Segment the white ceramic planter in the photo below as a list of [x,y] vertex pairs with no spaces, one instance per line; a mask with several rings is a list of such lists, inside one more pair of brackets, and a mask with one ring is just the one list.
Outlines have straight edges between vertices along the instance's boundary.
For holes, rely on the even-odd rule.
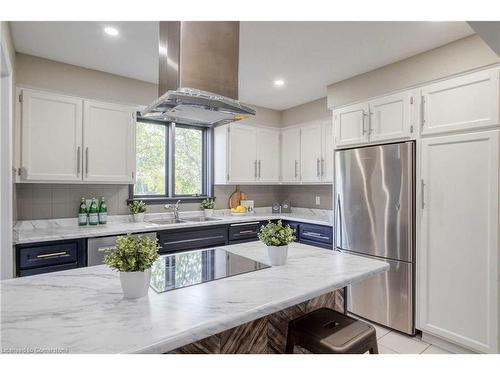
[[120,272],[120,280],[124,295],[125,298],[133,299],[143,297],[147,295],[149,288],[151,276],[151,267],[143,272],[138,271],[136,272]]
[[213,215],[213,209],[204,209],[204,213],[205,217],[212,217]]
[[288,251],[288,245],[284,245],[286,246],[268,246],[267,248],[269,260],[271,265],[274,266],[278,266],[285,265],[286,263]]
[[136,213],[138,214],[133,214],[133,218],[134,222],[143,222],[144,220],[144,215],[146,214],[142,213]]

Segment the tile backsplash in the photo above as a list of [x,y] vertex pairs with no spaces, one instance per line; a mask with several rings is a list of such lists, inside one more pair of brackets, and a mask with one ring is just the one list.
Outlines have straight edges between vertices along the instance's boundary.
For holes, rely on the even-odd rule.
[[103,197],[107,200],[108,212],[111,215],[127,214],[126,198],[128,200],[128,185],[107,185],[59,184],[17,184],[16,188],[17,204],[17,220],[61,218],[75,217],[78,210],[80,199],[81,197],[92,198],[99,198]]
[[[76,217],[81,197],[92,198],[104,197],[107,202],[109,215],[122,215],[128,213],[126,202],[129,196],[128,185],[87,184],[29,184],[16,184],[17,220],[29,220],[67,218]],[[314,208],[323,209],[332,209],[332,187],[323,185],[305,185],[299,186],[277,185],[250,185],[241,186],[241,190],[246,193],[250,199],[255,200],[255,207],[269,207],[276,201],[281,202],[285,199],[291,200],[292,207]],[[213,187],[216,200],[216,209],[222,209],[228,208],[228,198],[235,189],[234,185],[217,185]],[[199,203],[181,204],[180,210],[185,211],[199,210]],[[152,213],[165,212],[163,204],[148,206],[148,212]],[[315,205],[315,196],[320,196],[321,204]]]

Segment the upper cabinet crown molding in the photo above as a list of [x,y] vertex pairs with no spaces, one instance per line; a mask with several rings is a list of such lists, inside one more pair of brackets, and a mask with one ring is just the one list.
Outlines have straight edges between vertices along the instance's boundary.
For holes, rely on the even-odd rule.
[[17,182],[70,182],[133,183],[135,170],[135,117],[136,107],[95,101],[45,91],[22,88],[18,88],[17,115],[16,120],[21,131],[20,144],[20,175]]

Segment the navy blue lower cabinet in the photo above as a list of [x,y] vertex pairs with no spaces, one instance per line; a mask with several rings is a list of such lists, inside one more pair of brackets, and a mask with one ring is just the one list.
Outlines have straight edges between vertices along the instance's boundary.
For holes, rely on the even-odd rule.
[[255,222],[234,223],[229,225],[229,229],[228,233],[229,243],[234,244],[254,241],[258,241],[258,234],[262,226],[268,223],[268,221],[253,221]]
[[160,251],[161,254],[172,252],[205,248],[219,246],[223,246],[228,244],[228,229],[227,225],[215,225],[217,226],[212,226],[189,228],[175,229],[158,232],[159,246],[161,246]]
[[333,249],[333,228],[329,226],[325,226],[313,224],[300,224],[299,229],[299,234],[300,242],[305,244],[309,244],[315,246],[322,247],[328,249]]
[[333,249],[333,229],[331,226],[327,226],[314,224],[309,224],[290,221],[287,221],[283,224],[289,224],[291,228],[295,230],[296,241],[302,243],[327,249]]
[[16,276],[25,276],[71,269],[86,266],[86,239],[77,239],[75,240],[53,241],[40,243],[22,244],[16,246]]

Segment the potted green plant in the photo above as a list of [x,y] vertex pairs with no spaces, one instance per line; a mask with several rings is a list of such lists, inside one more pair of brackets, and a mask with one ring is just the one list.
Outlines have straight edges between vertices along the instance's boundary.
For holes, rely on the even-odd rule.
[[283,225],[280,219],[276,224],[269,221],[267,225],[262,226],[257,237],[267,246],[268,256],[272,266],[280,266],[286,263],[288,251],[288,245],[295,240],[294,231],[289,225]]
[[107,251],[105,256],[104,261],[109,267],[120,272],[120,281],[125,298],[139,298],[147,295],[151,277],[151,265],[159,258],[157,240],[146,236],[133,236],[128,234],[125,236],[118,236],[116,243],[116,247]]
[[207,198],[203,200],[200,205],[200,206],[202,210],[203,208],[205,217],[210,217],[213,215],[213,211],[215,204],[215,203],[214,199],[208,198]]
[[131,202],[128,206],[128,208],[133,217],[134,222],[143,222],[144,220],[144,214],[146,211],[147,207],[145,203],[144,202],[139,200],[140,201],[135,201]]

